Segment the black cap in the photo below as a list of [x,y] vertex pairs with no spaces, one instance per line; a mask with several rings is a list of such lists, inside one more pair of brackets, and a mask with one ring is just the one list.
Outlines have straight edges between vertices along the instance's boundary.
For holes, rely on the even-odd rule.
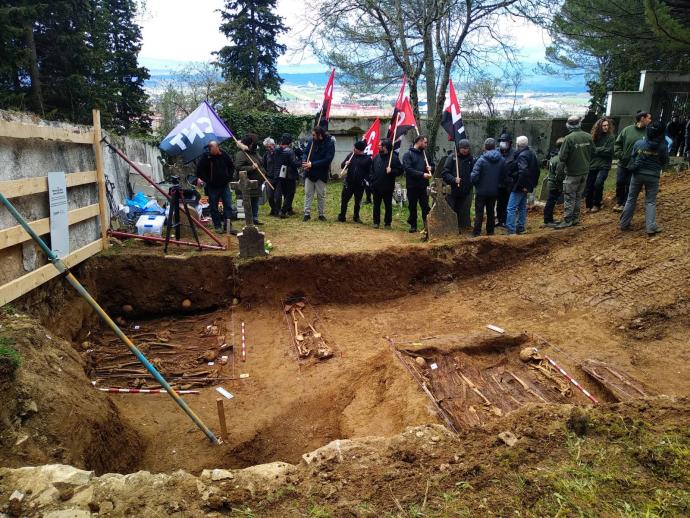
[[469,149],[470,147],[470,141],[467,139],[461,139],[458,143],[458,148],[464,148]]
[[504,141],[512,141],[512,136],[510,133],[506,132],[505,132],[501,134],[499,138],[499,142]]

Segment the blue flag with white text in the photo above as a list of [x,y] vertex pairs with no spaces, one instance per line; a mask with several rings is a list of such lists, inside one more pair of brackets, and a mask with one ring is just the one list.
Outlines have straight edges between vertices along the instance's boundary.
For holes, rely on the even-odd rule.
[[208,143],[215,140],[220,143],[228,138],[232,137],[232,133],[208,102],[204,101],[200,106],[173,129],[160,144],[160,149],[172,156],[181,155],[185,163],[192,161],[203,154]]

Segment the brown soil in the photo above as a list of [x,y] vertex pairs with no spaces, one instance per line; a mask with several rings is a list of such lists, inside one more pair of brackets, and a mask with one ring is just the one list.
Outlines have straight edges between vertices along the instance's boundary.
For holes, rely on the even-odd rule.
[[71,344],[54,335],[26,315],[0,313],[0,335],[20,354],[22,362],[14,377],[0,375],[0,457],[2,465],[15,467],[49,463],[63,463],[94,470],[99,473],[110,471],[129,471],[138,464],[136,452],[141,446],[141,438],[122,419],[121,415],[112,399],[92,389],[84,372],[83,362]]
[[[561,425],[571,410],[563,406],[533,407],[534,399],[589,407],[589,401],[576,390],[561,395],[554,379],[547,380],[515,359],[521,345],[538,345],[603,402],[614,401],[614,395],[580,367],[587,360],[605,361],[650,394],[689,396],[688,301],[690,297],[690,232],[686,224],[690,203],[688,173],[665,177],[657,211],[664,233],[650,239],[640,228],[640,214],[633,232],[620,232],[615,226],[617,215],[607,211],[584,216],[583,226],[563,231],[537,230],[525,236],[469,239],[347,253],[275,256],[259,260],[235,262],[223,253],[166,258],[137,249],[112,251],[90,261],[79,273],[100,301],[117,316],[130,303],[127,326],[169,333],[168,341],[189,347],[184,362],[211,346],[197,342],[208,320],[223,322],[226,340],[234,346],[234,374],[247,373],[250,377],[221,383],[236,397],[224,403],[231,436],[222,447],[213,447],[166,395],[111,395],[115,411],[141,435],[144,447],[134,448],[137,459],[122,464],[161,473],[183,468],[195,473],[205,468],[242,467],[275,460],[297,462],[301,455],[334,439],[394,435],[413,425],[444,422],[436,406],[441,405],[467,440],[445,435],[441,443],[470,453],[446,478],[480,487],[497,505],[492,512],[501,516],[513,505],[535,506],[541,496],[537,489],[516,501],[514,493],[504,498],[491,488],[492,481],[523,465],[531,485],[540,477],[529,466],[553,465],[568,447]],[[419,493],[429,469],[410,470],[409,462],[437,469],[441,458],[420,447],[406,454],[406,435],[385,442],[396,445],[380,468],[373,462],[358,476],[352,468],[333,468],[326,479],[340,490],[338,502],[348,509],[358,501],[382,502],[389,470],[398,490],[376,509],[389,513],[393,501],[408,501]],[[307,297],[318,314],[317,327],[336,354],[326,361],[299,360],[282,302],[293,294]],[[527,336],[509,347],[480,348],[471,353],[454,342],[477,342],[474,337],[489,323],[505,329],[510,336]],[[530,438],[515,457],[496,456],[488,446],[500,429],[509,429]],[[185,398],[205,422],[217,432],[216,391],[206,388]],[[676,418],[687,423],[687,403],[658,403],[659,427],[673,428]],[[87,323],[91,318],[81,305],[63,310],[63,320],[52,310],[40,314],[45,321]],[[613,422],[618,411],[630,416],[649,407],[632,403],[629,407],[610,406],[600,412]],[[239,361],[239,322],[247,323],[247,362]],[[437,374],[414,368],[416,355],[441,366]],[[331,500],[320,488],[311,494],[297,488],[299,499]],[[390,350],[391,339],[395,345],[424,343],[422,347],[402,346],[403,362]],[[93,328],[88,326],[68,331],[81,342]],[[539,441],[562,453],[549,457]],[[273,510],[285,510],[288,503],[279,498]],[[185,314],[180,305],[186,297],[193,303]],[[83,377],[71,389],[83,395]],[[485,406],[472,383],[492,402]],[[453,378],[458,370],[473,383]],[[348,226],[358,240],[362,238],[358,227]],[[482,509],[481,500],[473,501],[471,510]],[[80,421],[69,418],[64,425],[73,427]],[[436,401],[432,402],[420,383],[429,389]],[[472,406],[478,419],[466,418]],[[507,370],[526,383],[527,391]]]

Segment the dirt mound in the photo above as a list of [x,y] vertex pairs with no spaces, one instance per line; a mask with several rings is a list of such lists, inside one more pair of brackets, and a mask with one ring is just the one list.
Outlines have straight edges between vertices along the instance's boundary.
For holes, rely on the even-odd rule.
[[[304,456],[299,464],[276,463],[239,470],[208,469],[197,478],[184,472],[154,475],[144,472],[99,477],[64,466],[0,470],[0,505],[6,504],[15,490],[14,508],[30,518],[54,510],[97,511],[104,516],[218,516],[227,514],[249,516],[444,516],[513,515],[517,508],[527,516],[579,515],[602,516],[648,514],[680,517],[690,512],[690,439],[686,433],[690,422],[690,402],[685,399],[650,399],[589,409],[543,405],[529,406],[489,426],[458,437],[439,425],[411,428],[396,437],[337,440]],[[515,436],[508,447],[503,438]]]
[[136,457],[135,452],[141,445],[139,438],[123,421],[116,407],[108,397],[92,389],[84,371],[84,364],[71,344],[53,335],[32,318],[5,310],[0,312],[0,331],[3,341],[19,353],[21,364],[13,377],[0,375],[0,458],[3,466],[22,466],[56,462],[72,464],[78,467],[92,469],[99,473],[131,469]]

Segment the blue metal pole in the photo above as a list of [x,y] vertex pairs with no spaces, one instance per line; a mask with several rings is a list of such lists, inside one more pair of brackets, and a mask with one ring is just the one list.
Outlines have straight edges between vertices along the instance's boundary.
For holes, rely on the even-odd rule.
[[215,436],[192,410],[134,344],[73,275],[62,261],[33,230],[12,204],[0,192],[0,202],[4,205],[23,228],[42,249],[50,261],[60,273],[66,273],[66,279],[72,286],[94,309],[106,323],[125,344],[156,380],[191,419],[200,428],[213,444],[219,444],[219,440]]

